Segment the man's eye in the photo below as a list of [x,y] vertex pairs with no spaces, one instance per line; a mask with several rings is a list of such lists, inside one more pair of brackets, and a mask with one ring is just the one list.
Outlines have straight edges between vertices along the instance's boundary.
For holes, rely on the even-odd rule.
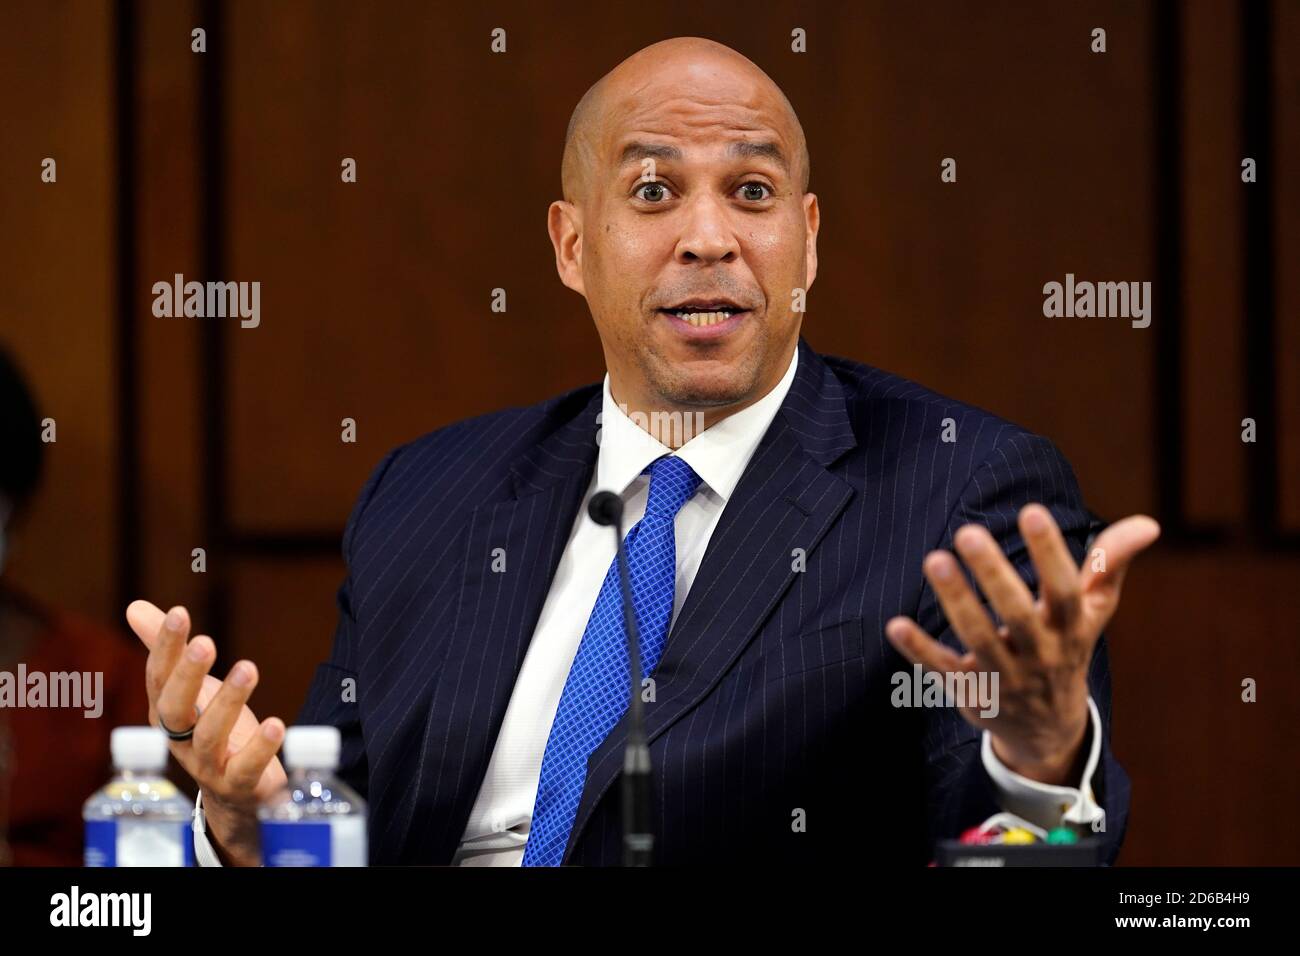
[[744,198],[753,201],[761,201],[766,198],[768,198],[771,191],[766,185],[758,182],[751,182],[743,185],[740,189]]
[[656,182],[647,182],[638,187],[634,194],[645,201],[652,203],[658,203],[663,201],[667,194],[667,191],[663,184]]

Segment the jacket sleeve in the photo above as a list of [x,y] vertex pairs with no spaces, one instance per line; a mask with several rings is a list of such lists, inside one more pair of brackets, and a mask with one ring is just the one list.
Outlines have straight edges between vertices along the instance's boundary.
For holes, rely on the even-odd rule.
[[[1020,431],[997,445],[959,494],[936,548],[952,550],[954,533],[966,523],[978,523],[988,528],[1031,591],[1038,594],[1038,577],[1016,524],[1020,509],[1031,502],[1041,503],[1051,511],[1076,562],[1083,558],[1093,520],[1085,507],[1072,469],[1050,440]],[[926,710],[925,742],[927,806],[932,854],[937,840],[954,837],[1005,808],[1005,793],[993,782],[981,758],[982,732],[968,723],[954,707],[939,707]],[[1090,781],[1073,782],[1075,786],[1090,783],[1093,797],[1105,814],[1099,828],[1104,863],[1113,864],[1126,830],[1130,782],[1113,754],[1110,741],[1111,682],[1104,634],[1095,648],[1088,675],[1089,690],[1101,720],[1100,756]],[[965,650],[948,623],[934,593],[926,583],[916,620],[927,632],[960,653]],[[1091,730],[1084,748],[1091,747]]]
[[338,615],[330,657],[318,666],[296,721],[300,725],[330,725],[340,728],[342,743],[338,776],[364,797],[368,797],[368,767],[359,714],[356,663],[359,626],[354,611],[353,547],[356,537],[363,524],[366,510],[389,468],[401,451],[400,447],[391,451],[372,472],[361,492],[349,518],[343,537],[342,547],[347,573],[337,592]]

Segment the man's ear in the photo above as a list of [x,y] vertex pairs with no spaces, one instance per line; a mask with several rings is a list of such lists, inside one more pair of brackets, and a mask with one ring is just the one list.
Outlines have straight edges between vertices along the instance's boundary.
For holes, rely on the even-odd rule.
[[566,201],[554,201],[548,209],[548,231],[555,251],[557,272],[564,285],[585,297],[585,290],[582,275],[582,217],[579,208]]
[[812,193],[806,193],[803,202],[806,224],[806,290],[811,288],[817,273],[817,238],[820,222],[820,216],[818,202],[816,195]]

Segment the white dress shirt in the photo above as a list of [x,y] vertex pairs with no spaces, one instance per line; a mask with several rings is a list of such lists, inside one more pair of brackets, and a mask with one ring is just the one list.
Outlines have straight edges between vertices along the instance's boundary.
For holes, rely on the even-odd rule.
[[[520,671],[482,783],[452,864],[466,866],[517,866],[522,861],[547,741],[567,677],[595,602],[616,551],[613,531],[592,521],[584,507],[579,510]],[[652,462],[669,453],[683,458],[702,479],[696,494],[679,510],[674,523],[677,568],[671,627],[685,601],[717,523],[740,478],[779,409],[796,375],[797,348],[783,377],[771,391],[750,406],[689,437],[675,452],[650,434],[614,403],[607,374],[604,380],[597,463],[584,502],[597,490],[613,490],[623,498],[625,533],[644,515],[650,478],[640,473]],[[1081,789],[1048,786],[1019,776],[1000,763],[992,751],[988,733],[983,736],[982,760],[1002,799],[1002,807],[1046,829],[1060,824],[1064,818],[1087,824],[1102,815],[1088,786],[1100,754],[1100,720],[1091,698],[1092,746]],[[195,824],[196,858],[201,865],[219,865],[202,831],[200,813]]]

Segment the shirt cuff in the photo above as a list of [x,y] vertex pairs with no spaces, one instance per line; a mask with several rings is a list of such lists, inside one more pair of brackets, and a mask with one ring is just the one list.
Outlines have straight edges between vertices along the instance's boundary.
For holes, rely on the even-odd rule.
[[984,730],[982,744],[982,762],[997,791],[999,803],[1004,810],[1013,813],[1046,830],[1068,825],[1102,833],[1105,828],[1105,811],[1097,803],[1092,786],[1092,778],[1100,759],[1102,730],[1099,712],[1090,695],[1088,701],[1091,725],[1091,743],[1088,757],[1079,788],[1046,784],[1026,778],[1006,767],[994,754],[990,732]]
[[202,790],[196,798],[192,822],[192,829],[194,848],[194,858],[199,867],[219,867],[223,865],[220,860],[206,835],[205,817],[202,808]]

